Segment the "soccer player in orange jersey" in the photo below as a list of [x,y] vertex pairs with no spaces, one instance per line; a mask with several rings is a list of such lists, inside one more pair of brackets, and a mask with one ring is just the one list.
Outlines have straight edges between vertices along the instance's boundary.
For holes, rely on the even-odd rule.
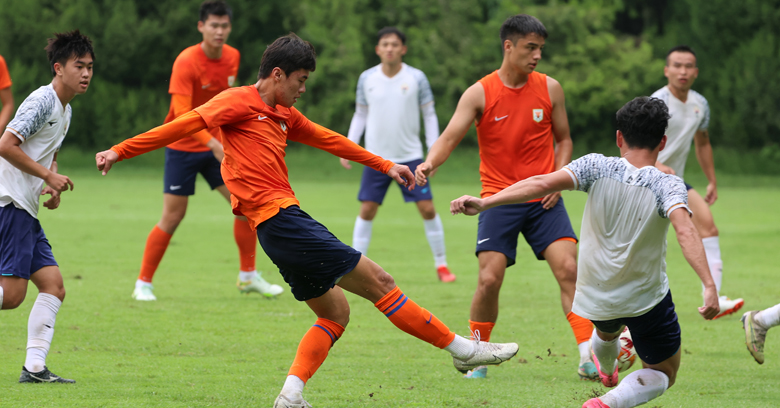
[[368,152],[345,137],[311,122],[292,106],[305,90],[305,82],[316,67],[314,46],[291,33],[278,39],[263,53],[257,84],[226,90],[203,105],[169,123],[126,141],[96,155],[97,168],[106,174],[114,163],[163,146],[173,141],[205,129],[222,129],[225,157],[222,164],[222,174],[229,190],[234,213],[245,215],[252,225],[265,252],[278,267],[296,299],[306,302],[318,318],[302,339],[282,390],[273,406],[277,408],[311,407],[302,397],[303,386],[324,361],[331,347],[342,335],[349,320],[349,306],[343,290],[351,292],[372,302],[392,323],[405,332],[451,353],[456,369],[465,370],[484,364],[499,364],[515,355],[519,347],[515,343],[499,344],[470,341],[450,331],[441,321],[407,297],[396,285],[392,277],[378,265],[338,239],[301,209],[289,183],[284,157],[288,139],[322,149],[342,158],[360,163],[382,172],[408,188],[413,188],[413,175],[407,166],[399,165]]
[[[165,151],[164,199],[162,218],[149,233],[139,274],[132,297],[141,301],[152,301],[157,299],[152,290],[152,279],[175,231],[185,215],[189,196],[194,195],[196,177],[199,172],[214,190],[218,190],[229,202],[230,194],[223,181],[219,169],[223,154],[219,128],[199,132],[170,144]],[[169,88],[171,99],[170,110],[164,122],[167,123],[201,105],[234,84],[238,72],[240,55],[238,51],[225,43],[231,31],[232,11],[224,1],[206,1],[200,5],[200,20],[197,27],[203,36],[203,41],[182,51],[174,63]],[[256,244],[254,234],[245,217],[237,216],[234,221],[234,236],[239,250],[240,266],[238,285],[240,292],[257,292],[267,297],[276,296],[283,291],[280,286],[267,283],[255,269]]]
[[[520,180],[561,169],[571,160],[572,147],[562,87],[555,79],[534,71],[541,57],[547,32],[543,24],[531,15],[517,15],[506,19],[500,30],[504,61],[499,69],[483,78],[465,91],[446,129],[432,147],[425,162],[416,168],[417,185],[426,182],[428,176],[444,162],[475,120],[481,161],[480,170],[483,198],[490,196]],[[506,268],[515,264],[518,233],[522,233],[539,260],[546,260],[559,284],[563,309],[575,335],[580,353],[579,376],[584,379],[597,380],[598,374],[590,356],[591,322],[571,312],[577,274],[576,257],[576,237],[559,193],[553,193],[541,199],[492,209],[480,214],[476,251],[479,262],[478,288],[473,298],[470,316],[471,331],[488,340],[498,317],[498,299]],[[484,378],[487,369],[479,368],[468,374],[468,378]]]
[[11,88],[12,82],[6,63],[4,58],[0,55],[0,104],[2,104],[2,109],[0,109],[0,129],[5,129],[10,120],[14,110],[14,102]]

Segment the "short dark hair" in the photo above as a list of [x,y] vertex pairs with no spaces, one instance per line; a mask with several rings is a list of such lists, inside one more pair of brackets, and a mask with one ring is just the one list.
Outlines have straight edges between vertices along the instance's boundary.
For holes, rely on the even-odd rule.
[[674,52],[683,52],[692,54],[697,59],[695,51],[689,46],[685,45],[678,45],[674,47],[673,47],[667,52],[666,59],[666,63],[668,66],[669,62],[669,56]]
[[263,54],[258,75],[258,79],[268,78],[275,67],[279,67],[287,75],[301,69],[311,71],[315,71],[316,67],[316,53],[312,44],[303,40],[295,34],[291,32],[290,34],[279,38],[269,45]]
[[534,33],[546,39],[548,35],[545,27],[540,20],[532,16],[524,14],[520,14],[510,17],[505,20],[500,29],[500,36],[502,44],[508,39],[514,43],[520,38]]
[[225,1],[221,0],[207,0],[202,3],[200,7],[199,16],[201,22],[206,22],[210,15],[221,16],[227,15],[232,23],[233,12],[231,8]]
[[45,50],[50,63],[52,75],[56,76],[53,64],[58,63],[64,65],[72,58],[82,57],[89,54],[94,61],[95,57],[91,40],[77,29],[73,31],[61,33],[54,33],[54,38],[49,38]]
[[652,97],[641,96],[635,98],[623,106],[616,114],[616,121],[617,127],[621,132],[625,141],[629,147],[653,150],[659,145],[666,131],[670,117],[667,105],[660,99]]
[[377,34],[377,43],[384,37],[388,35],[396,35],[401,41],[404,46],[405,44],[406,38],[405,34],[395,27],[383,27]]

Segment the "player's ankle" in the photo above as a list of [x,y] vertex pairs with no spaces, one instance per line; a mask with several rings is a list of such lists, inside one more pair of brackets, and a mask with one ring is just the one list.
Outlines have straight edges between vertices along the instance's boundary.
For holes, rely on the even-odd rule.
[[458,335],[455,335],[455,337],[451,343],[443,349],[449,352],[452,356],[461,360],[467,360],[472,357],[473,357],[476,352],[475,342]]
[[137,289],[146,286],[152,286],[151,282],[147,282],[139,279],[139,280],[136,281],[135,286]]

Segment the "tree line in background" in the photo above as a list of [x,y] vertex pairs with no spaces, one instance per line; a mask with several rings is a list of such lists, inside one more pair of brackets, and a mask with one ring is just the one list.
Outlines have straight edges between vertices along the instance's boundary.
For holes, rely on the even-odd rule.
[[[233,30],[228,42],[243,53],[238,81],[242,85],[254,83],[263,51],[274,39],[291,31],[312,42],[318,53],[317,69],[307,83],[307,93],[295,106],[314,121],[346,134],[354,109],[356,85],[359,73],[380,61],[374,52],[377,29],[394,24],[407,33],[409,51],[404,61],[426,73],[432,86],[442,131],[451,116],[462,92],[483,76],[498,68],[502,59],[498,30],[509,15],[524,13],[536,16],[546,25],[549,35],[538,70],[557,79],[563,85],[575,146],[599,149],[614,143],[614,111],[635,96],[648,95],[666,83],[663,73],[665,52],[674,45],[688,44],[697,51],[700,74],[694,88],[708,99],[712,112],[710,131],[714,146],[759,151],[780,162],[780,23],[780,0],[559,0],[306,0],[279,2],[248,0],[228,0],[234,11]],[[0,53],[6,58],[14,83],[13,92],[18,104],[30,92],[52,78],[43,48],[50,33],[78,28],[93,39],[96,52],[95,75],[88,94],[73,100],[74,118],[67,142],[87,149],[102,148],[162,123],[169,106],[168,83],[173,62],[180,51],[202,39],[196,28],[200,1],[144,0],[0,0]],[[476,144],[473,128],[464,143]]]

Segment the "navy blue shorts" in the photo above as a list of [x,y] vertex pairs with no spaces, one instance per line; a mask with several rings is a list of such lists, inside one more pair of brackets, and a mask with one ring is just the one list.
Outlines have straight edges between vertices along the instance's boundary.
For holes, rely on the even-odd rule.
[[573,230],[563,202],[561,197],[553,208],[545,210],[540,202],[503,205],[489,209],[479,214],[476,254],[485,251],[494,251],[502,253],[507,257],[507,267],[515,264],[518,239],[518,235],[522,233],[526,241],[530,245],[538,260],[544,260],[542,253],[551,243],[563,238],[571,238],[577,240],[576,234]]
[[296,300],[303,301],[319,297],[335,286],[337,280],[354,269],[362,256],[360,252],[341,242],[324,226],[315,220],[296,205],[280,210],[278,214],[258,225],[257,230],[258,239],[264,251],[279,269],[282,276],[289,286]]
[[[362,176],[360,190],[358,196],[358,201],[370,201],[378,203],[381,205],[388,189],[391,183],[397,183],[389,176],[366,166]],[[411,191],[399,184],[403,197],[405,202],[416,202],[426,200],[432,200],[432,194],[429,183],[427,182],[423,187],[417,186]],[[423,162],[419,159],[405,163],[399,163],[409,167],[413,174],[417,166]]]
[[695,188],[689,184],[684,182],[686,189],[686,190],[690,190]]
[[623,318],[607,321],[593,321],[594,325],[601,331],[607,333],[617,333],[623,325],[628,326],[638,356],[647,364],[658,364],[673,356],[679,351],[681,344],[681,332],[670,290],[662,301],[645,314],[637,317]]
[[9,204],[4,207],[0,207],[0,276],[14,276],[29,280],[31,275],[45,266],[57,266],[49,243],[39,221],[24,210],[16,208],[13,204]]
[[164,193],[185,196],[189,196],[195,194],[195,187],[196,177],[198,173],[202,174],[210,186],[212,190],[225,184],[220,173],[220,163],[216,159],[211,151],[203,152],[187,152],[166,148],[165,153]]

